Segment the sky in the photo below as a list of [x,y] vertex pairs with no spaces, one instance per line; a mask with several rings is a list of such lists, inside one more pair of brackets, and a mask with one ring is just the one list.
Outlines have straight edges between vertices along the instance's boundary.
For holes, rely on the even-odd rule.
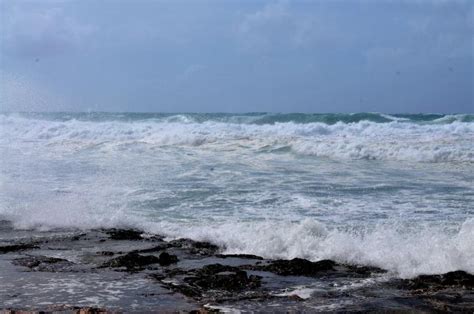
[[474,113],[474,1],[452,0],[331,0],[321,1],[180,0],[172,1],[133,0],[75,1],[46,0],[42,1],[0,0],[0,111],[121,111],[144,112],[311,112]]

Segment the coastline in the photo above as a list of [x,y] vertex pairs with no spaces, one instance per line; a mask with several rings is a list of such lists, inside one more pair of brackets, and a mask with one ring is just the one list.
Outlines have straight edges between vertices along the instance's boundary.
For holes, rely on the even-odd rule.
[[237,254],[222,254],[223,249],[211,243],[185,239],[167,240],[158,234],[146,234],[136,229],[96,229],[85,231],[36,232],[16,232],[8,221],[1,221],[0,228],[0,275],[3,286],[0,290],[0,313],[32,311],[90,313],[105,312],[166,312],[261,311],[275,309],[287,311],[342,311],[347,312],[370,311],[454,311],[469,312],[474,310],[474,275],[461,271],[435,275],[423,275],[410,279],[399,279],[382,269],[365,265],[349,265],[327,260],[313,262],[297,258],[290,260],[269,260],[255,255]]

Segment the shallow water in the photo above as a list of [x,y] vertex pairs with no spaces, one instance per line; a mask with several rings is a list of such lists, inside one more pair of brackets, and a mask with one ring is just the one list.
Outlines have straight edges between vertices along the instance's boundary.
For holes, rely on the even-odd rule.
[[271,258],[301,257],[315,260],[326,259],[382,267],[398,277],[411,277],[423,273],[442,273],[455,270],[474,272],[474,120],[472,115],[398,115],[364,114],[345,115],[263,114],[232,115],[226,114],[162,114],[90,113],[16,114],[0,114],[0,219],[12,220],[16,228],[47,230],[58,228],[80,228],[133,226],[172,237],[187,237],[214,242],[225,247],[228,253],[249,253]]

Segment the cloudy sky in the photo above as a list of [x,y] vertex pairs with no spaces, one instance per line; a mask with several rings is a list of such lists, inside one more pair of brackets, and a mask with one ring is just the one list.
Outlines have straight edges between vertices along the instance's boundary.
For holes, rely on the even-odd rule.
[[145,1],[92,1],[24,1],[0,0],[1,11],[0,109],[4,111],[87,111],[234,112],[272,111],[276,112],[474,112],[474,67],[473,63],[474,5],[470,0],[436,0],[256,1],[233,0]]

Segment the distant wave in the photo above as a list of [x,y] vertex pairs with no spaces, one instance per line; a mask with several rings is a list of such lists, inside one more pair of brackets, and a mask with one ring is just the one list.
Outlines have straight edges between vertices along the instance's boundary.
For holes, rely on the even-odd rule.
[[318,122],[332,125],[340,122],[345,123],[355,123],[363,121],[367,121],[381,123],[386,123],[396,121],[400,122],[428,124],[433,123],[474,122],[474,114],[468,114],[397,114],[371,113],[359,113],[317,114],[295,113],[245,113],[241,114],[219,113],[118,113],[96,112],[62,113],[5,113],[2,115],[9,115],[35,119],[40,119],[56,121],[66,121],[73,120],[99,122],[104,121],[119,121],[128,122],[149,120],[159,122],[194,123],[215,122],[219,122],[241,124],[255,124],[259,125],[291,122],[299,124],[312,123]]
[[[169,115],[149,117],[145,119],[139,118],[138,114],[124,114],[111,119],[97,117],[86,119],[81,114],[27,115],[4,114],[0,116],[1,136],[3,141],[40,141],[44,144],[55,145],[64,149],[87,149],[91,147],[106,147],[110,149],[137,144],[153,147],[157,146],[176,145],[198,146],[212,145],[212,149],[218,150],[222,147],[238,149],[248,149],[263,153],[286,152],[307,156],[342,159],[389,160],[424,162],[474,162],[474,124],[470,115],[441,116],[437,115],[397,115],[392,121],[386,122],[391,116],[376,114],[335,115],[307,115],[297,114],[271,115],[251,114],[244,116],[239,115],[213,114],[211,119],[205,115]],[[307,122],[315,118],[328,120],[325,122]],[[246,122],[235,122],[246,118]]]

